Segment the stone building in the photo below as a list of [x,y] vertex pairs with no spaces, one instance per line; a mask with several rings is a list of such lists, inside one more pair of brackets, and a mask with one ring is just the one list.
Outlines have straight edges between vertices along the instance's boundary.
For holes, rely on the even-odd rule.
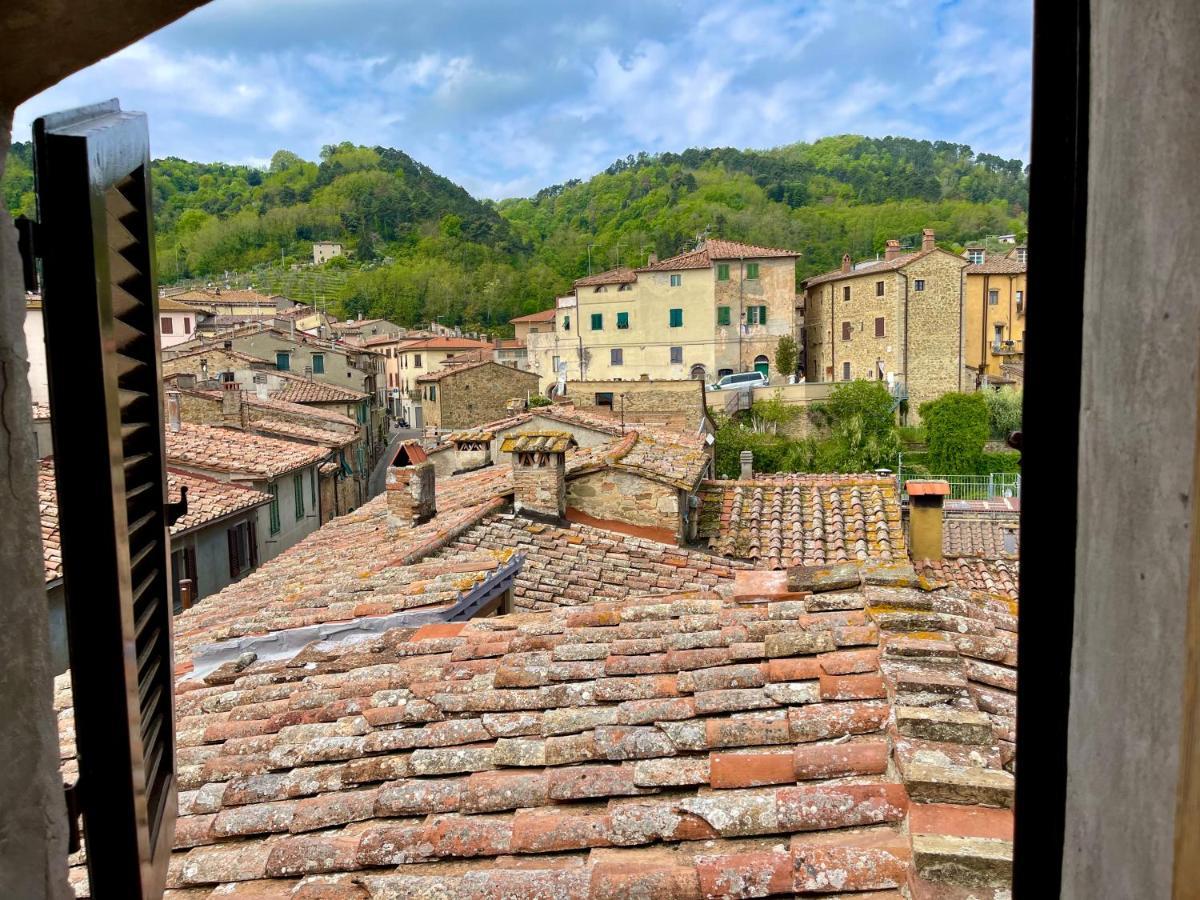
[[884,258],[854,265],[847,253],[840,269],[805,281],[805,353],[808,381],[880,380],[888,382],[898,400],[907,399],[909,420],[915,420],[921,403],[966,387],[964,375],[964,273],[968,261],[936,246],[934,231],[925,228],[921,250],[903,253],[897,240],[888,240]]
[[1024,247],[1018,247],[1003,255],[990,253],[981,249],[976,256],[979,261],[966,267],[964,328],[965,332],[966,366],[980,383],[984,378],[992,385],[1013,383],[1017,380],[1006,366],[1023,363],[1025,324],[1027,307],[1026,254]]
[[572,302],[556,301],[554,340],[528,340],[531,367],[548,387],[555,380],[558,361],[568,363],[568,379],[613,380],[711,380],[734,372],[758,370],[772,377],[792,374],[774,372],[774,355],[780,336],[795,336],[796,308],[795,265],[798,252],[710,238],[691,251],[635,269],[621,267],[576,280]]
[[537,393],[538,381],[537,375],[490,361],[483,361],[457,366],[446,366],[440,371],[421,376],[416,382],[420,391],[425,425],[438,429],[467,429],[500,419],[507,414],[507,404],[514,399],[526,400],[528,394]]
[[321,241],[317,241],[312,244],[313,265],[320,265],[332,259],[343,255],[343,246],[340,242]]

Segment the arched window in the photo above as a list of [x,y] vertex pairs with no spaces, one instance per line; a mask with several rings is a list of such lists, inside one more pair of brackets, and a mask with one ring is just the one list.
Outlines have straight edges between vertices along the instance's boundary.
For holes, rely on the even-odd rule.
[[702,381],[706,379],[706,371],[704,365],[697,364],[692,367],[690,373],[690,378],[693,380],[700,380]]
[[758,355],[754,361],[754,370],[764,375],[770,375],[769,369],[770,369],[768,357],[765,355]]

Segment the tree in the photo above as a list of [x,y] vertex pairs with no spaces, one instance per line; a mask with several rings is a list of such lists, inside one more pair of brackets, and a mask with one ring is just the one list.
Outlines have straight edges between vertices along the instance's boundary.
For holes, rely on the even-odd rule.
[[814,405],[811,413],[817,422],[829,428],[831,436],[818,444],[814,465],[819,471],[861,472],[877,468],[893,466],[900,448],[899,437],[894,415],[893,398],[883,382],[859,380],[838,385],[825,403]]
[[782,375],[792,377],[796,372],[798,361],[798,349],[796,340],[790,335],[784,335],[779,339],[775,355],[776,370]]
[[1005,440],[1011,432],[1021,430],[1023,397],[1021,390],[1006,386],[997,391],[983,392],[988,405],[990,433],[993,440]]
[[952,393],[922,404],[919,411],[926,428],[928,448],[927,464],[932,473],[942,475],[978,474],[982,467],[984,446],[989,436],[989,414],[987,401],[982,393]]

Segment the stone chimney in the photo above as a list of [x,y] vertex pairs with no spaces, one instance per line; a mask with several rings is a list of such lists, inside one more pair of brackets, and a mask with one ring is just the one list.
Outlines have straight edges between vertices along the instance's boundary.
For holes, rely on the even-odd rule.
[[181,429],[181,396],[178,390],[169,390],[165,392],[165,402],[168,430],[172,432],[179,432]]
[[935,233],[933,229],[925,228],[922,233],[922,251],[929,251],[935,249],[936,245],[935,238]]
[[493,432],[476,430],[451,433],[447,438],[454,446],[456,467],[454,474],[481,468],[492,464],[491,444],[495,436]]
[[505,438],[500,448],[502,452],[511,454],[513,467],[514,511],[531,518],[557,522],[564,519],[566,508],[565,469],[565,454],[568,449],[578,445],[568,432],[544,431],[533,431],[515,434]]
[[435,470],[421,446],[416,441],[406,441],[400,445],[394,458],[386,471],[385,488],[390,523],[414,527],[436,516]]
[[852,260],[849,253],[844,253],[842,260],[841,271],[844,273],[848,273],[852,271]]
[[222,423],[228,426],[240,428],[245,428],[246,424],[245,408],[242,399],[241,384],[236,382],[223,382],[222,387]]
[[652,251],[648,255],[647,262],[646,266],[652,266],[658,262],[658,258],[657,253]]
[[740,452],[739,460],[740,462],[740,476],[741,480],[753,480],[753,452],[749,450],[744,450]]
[[886,241],[884,258],[889,261],[894,259],[900,255],[900,242],[896,239],[890,239]]
[[943,536],[944,502],[951,489],[946,481],[927,481],[909,480],[905,487],[910,500],[909,552],[914,560],[927,559],[939,560],[943,558]]

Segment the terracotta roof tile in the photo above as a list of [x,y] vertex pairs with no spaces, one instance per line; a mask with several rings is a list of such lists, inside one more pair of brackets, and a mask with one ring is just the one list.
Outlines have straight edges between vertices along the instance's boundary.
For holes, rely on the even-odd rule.
[[907,557],[895,478],[866,475],[793,475],[757,478],[752,481],[710,481],[703,485],[700,532],[714,552],[736,558],[753,560],[769,568],[785,568],[791,565],[812,565],[853,560],[904,561]]
[[1014,515],[989,515],[946,513],[943,522],[943,553],[950,557],[975,557],[987,559],[1016,558],[1019,554],[1019,518]]
[[422,338],[404,342],[400,349],[407,351],[414,350],[457,350],[490,349],[494,346],[490,342],[461,337],[435,336],[427,338]]
[[[743,607],[712,591],[677,593],[420,628],[396,628],[362,640],[307,646],[290,657],[256,659],[212,682],[185,675],[176,694],[180,799],[168,887],[276,896],[306,877],[329,896],[438,896],[694,897],[898,889],[916,876],[915,856],[976,835],[990,841],[989,854],[1010,852],[1015,635],[1008,607],[960,594],[870,587],[857,591]],[[60,678],[57,692],[66,772],[73,766],[69,688]],[[959,873],[984,863],[959,844]],[[869,646],[849,628],[870,626]],[[1005,878],[981,868],[999,889]],[[705,633],[705,647],[688,650]]]
[[941,560],[917,560],[918,571],[933,583],[954,585],[965,589],[1013,599],[1018,598],[1019,574],[1019,565],[1016,559],[989,559],[961,557]]
[[260,478],[272,478],[295,469],[322,462],[329,453],[327,448],[259,435],[231,428],[194,424],[184,422],[178,432],[167,430],[166,435],[166,451],[169,462],[179,466],[187,466]]
[[796,257],[800,255],[798,251],[776,248],[763,247],[736,242],[716,239],[709,239],[698,249],[656,262],[635,271],[642,272],[706,268],[710,267],[714,260],[743,258],[750,259]]
[[34,401],[31,406],[32,416],[33,420],[42,420],[49,419],[51,414],[49,405]]
[[[586,287],[612,284],[631,283],[636,282],[637,278],[635,271],[627,267],[619,267],[607,271],[583,277],[574,281],[574,287]],[[527,318],[511,321],[533,321]],[[550,315],[545,321],[552,321],[554,316]]]
[[556,309],[552,308],[513,318],[509,320],[511,324],[524,323],[531,323],[550,322],[555,321]]
[[1027,264],[1014,258],[992,256],[985,259],[983,263],[968,265],[965,269],[966,274],[970,275],[975,274],[979,275],[988,274],[1024,274],[1027,270]]
[[513,434],[505,437],[502,442],[500,450],[505,453],[532,452],[557,453],[564,453],[571,448],[577,446],[575,439],[567,432],[545,431],[528,431]]
[[[803,282],[806,289],[820,284],[863,275],[899,270],[911,263],[923,258],[931,253],[942,252],[951,255],[946,251],[935,248],[934,250],[920,251],[902,254],[890,260],[881,259],[867,262],[847,273],[840,269],[810,277]],[[965,268],[968,264],[966,260],[959,258]]]
[[[196,474],[168,468],[168,500],[179,500],[182,485],[188,488],[188,511],[170,527],[170,535],[176,536],[201,527],[231,515],[269,503],[271,496],[248,487],[219,481]],[[53,460],[48,458],[40,461],[38,473],[38,488],[45,579],[48,583],[62,577],[62,558]]]
[[369,395],[365,393],[321,382],[295,378],[283,387],[271,392],[270,396],[275,399],[293,403],[307,404],[311,403],[356,402],[366,399]]

